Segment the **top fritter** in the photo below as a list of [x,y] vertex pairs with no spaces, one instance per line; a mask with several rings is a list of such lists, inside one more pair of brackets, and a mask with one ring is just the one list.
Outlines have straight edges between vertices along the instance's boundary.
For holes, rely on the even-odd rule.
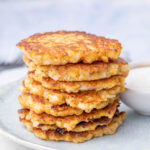
[[23,40],[17,44],[17,47],[21,49],[26,55],[29,58],[36,64],[39,65],[63,65],[69,63],[76,63],[78,62],[91,63],[95,61],[99,61],[108,62],[109,60],[113,60],[117,59],[120,54],[121,50],[121,45],[117,40],[109,39],[90,34],[86,34],[85,32],[80,32],[76,31],[72,32],[66,31],[59,31],[57,32],[48,32],[35,34],[26,39]]

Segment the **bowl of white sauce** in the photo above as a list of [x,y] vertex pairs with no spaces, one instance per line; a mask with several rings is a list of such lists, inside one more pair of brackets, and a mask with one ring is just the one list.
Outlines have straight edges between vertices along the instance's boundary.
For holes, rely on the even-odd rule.
[[149,115],[150,117],[150,62],[137,62],[139,63],[134,63],[130,64],[130,71],[128,77],[127,76],[125,87],[126,87],[126,91],[120,95],[121,101],[134,110],[139,113],[143,115]]

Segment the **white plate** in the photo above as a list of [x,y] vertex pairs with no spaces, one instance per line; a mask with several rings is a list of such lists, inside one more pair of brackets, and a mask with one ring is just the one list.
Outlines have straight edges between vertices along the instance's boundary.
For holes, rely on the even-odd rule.
[[77,144],[66,142],[65,142],[44,141],[37,138],[31,133],[27,131],[21,123],[19,123],[18,117],[17,110],[19,106],[17,98],[18,94],[18,86],[19,88],[21,82],[20,81],[16,81],[16,82],[10,84],[0,89],[0,133],[1,133],[13,140],[14,142],[19,143],[27,147],[33,148],[37,150],[70,150],[126,150],[146,150],[150,149],[150,117],[147,117],[141,116],[133,112],[133,111],[122,104],[120,105],[122,105],[120,109],[126,111],[127,113],[127,118],[123,125],[120,127],[115,135],[107,136],[106,136],[99,138],[93,139],[87,142],[79,144]]

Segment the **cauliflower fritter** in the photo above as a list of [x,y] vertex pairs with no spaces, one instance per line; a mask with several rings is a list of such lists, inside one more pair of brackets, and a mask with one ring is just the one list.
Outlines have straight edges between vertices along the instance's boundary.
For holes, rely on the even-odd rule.
[[57,32],[50,32],[38,33],[31,36],[23,40],[17,44],[17,47],[23,51],[23,53],[27,55],[35,64],[40,65],[64,65],[68,63],[79,63],[77,62],[91,63],[95,61],[101,61],[108,62],[109,60],[113,60],[117,59],[120,54],[122,49],[121,45],[117,40],[111,39],[107,39],[107,38],[94,35],[83,32],[76,31],[72,32],[66,31],[59,31]]

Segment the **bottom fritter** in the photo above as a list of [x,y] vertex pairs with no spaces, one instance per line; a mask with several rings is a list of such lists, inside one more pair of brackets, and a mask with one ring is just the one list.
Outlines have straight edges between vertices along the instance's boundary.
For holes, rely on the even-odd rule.
[[55,130],[51,130],[43,131],[42,129],[34,127],[33,126],[31,122],[27,120],[22,121],[25,125],[29,131],[33,132],[35,135],[36,136],[44,140],[50,140],[63,141],[67,141],[71,142],[80,143],[91,139],[95,137],[100,137],[104,135],[110,135],[115,133],[117,129],[122,123],[125,118],[125,113],[123,112],[116,115],[115,115],[110,124],[101,126],[99,126],[94,130],[87,131],[81,132],[64,131],[63,129],[59,128],[58,128]]

